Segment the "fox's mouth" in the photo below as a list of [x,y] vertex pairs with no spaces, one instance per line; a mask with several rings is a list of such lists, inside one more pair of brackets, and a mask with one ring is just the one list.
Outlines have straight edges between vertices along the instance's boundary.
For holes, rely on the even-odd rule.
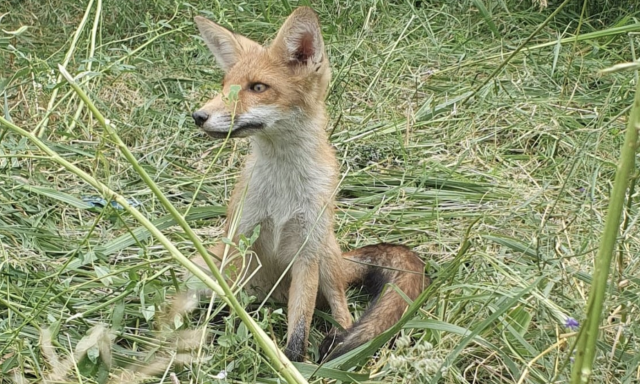
[[251,136],[257,134],[266,130],[278,121],[277,117],[282,114],[273,106],[261,106],[254,107],[244,113],[233,116],[225,111],[210,113],[202,109],[192,114],[195,124],[199,127],[211,137],[216,138],[238,138]]
[[264,129],[265,125],[264,123],[254,123],[249,122],[242,124],[238,124],[232,129],[229,134],[229,130],[222,131],[211,129],[205,126],[203,129],[208,135],[214,138],[221,138],[223,139],[228,137],[232,138],[236,138],[247,137],[252,135]]

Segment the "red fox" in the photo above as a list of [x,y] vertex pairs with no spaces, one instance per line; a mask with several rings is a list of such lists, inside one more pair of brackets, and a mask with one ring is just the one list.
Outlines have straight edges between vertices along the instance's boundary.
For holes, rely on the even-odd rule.
[[[194,18],[201,35],[220,68],[225,72],[221,93],[191,115],[197,125],[213,138],[250,137],[251,149],[229,202],[227,213],[227,233],[231,222],[238,222],[234,240],[238,241],[238,234],[250,235],[260,225],[259,236],[251,247],[252,257],[232,253],[218,263],[231,279],[240,278],[251,293],[262,299],[273,289],[272,299],[288,303],[288,328],[285,355],[294,362],[305,358],[312,315],[315,307],[330,307],[333,317],[342,329],[332,329],[319,348],[321,358],[333,359],[365,343],[396,323],[409,305],[393,288],[384,289],[387,284],[394,285],[413,301],[429,283],[422,260],[406,246],[386,244],[372,245],[342,254],[333,232],[334,220],[333,199],[338,183],[338,163],[325,131],[327,120],[324,101],[331,75],[317,14],[309,7],[299,7],[291,14],[280,29],[272,44],[266,47],[199,16]],[[364,285],[375,298],[366,313],[353,325],[344,290],[353,284]],[[221,259],[225,246],[221,244],[211,252]],[[235,84],[235,103],[227,98]],[[204,260],[197,257],[194,262],[207,270]]]

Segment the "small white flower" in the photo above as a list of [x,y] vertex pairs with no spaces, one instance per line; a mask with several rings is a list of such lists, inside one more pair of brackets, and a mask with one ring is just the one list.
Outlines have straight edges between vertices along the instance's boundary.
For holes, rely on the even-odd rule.
[[400,356],[395,355],[391,355],[388,360],[389,367],[395,370],[403,370],[405,366],[406,362],[406,359]]
[[410,338],[406,335],[403,335],[397,339],[396,344],[398,350],[401,350],[409,346],[411,341],[410,342]]
[[226,370],[221,370],[217,375],[213,377],[214,379],[223,380],[227,378],[227,374]]
[[433,345],[429,342],[425,341],[421,341],[421,342],[416,343],[416,350],[417,348],[419,352],[425,352],[430,351],[433,349]]

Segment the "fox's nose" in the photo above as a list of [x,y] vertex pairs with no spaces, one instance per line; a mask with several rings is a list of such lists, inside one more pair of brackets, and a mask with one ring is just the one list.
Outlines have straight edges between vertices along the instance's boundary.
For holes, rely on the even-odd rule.
[[192,118],[194,119],[196,125],[200,127],[202,127],[204,123],[205,123],[209,116],[206,112],[200,110],[198,111],[197,111],[192,114]]

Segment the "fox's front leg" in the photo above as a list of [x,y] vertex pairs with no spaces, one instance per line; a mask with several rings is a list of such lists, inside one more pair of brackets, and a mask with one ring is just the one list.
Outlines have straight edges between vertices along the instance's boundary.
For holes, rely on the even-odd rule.
[[335,321],[340,325],[341,329],[337,326],[332,328],[319,346],[319,362],[322,362],[332,349],[343,341],[347,330],[351,328],[352,324],[352,319],[348,307],[345,291],[347,287],[347,276],[339,247],[333,238],[333,234],[331,234],[328,250],[328,254],[326,258],[322,260],[320,275],[320,285],[319,290],[325,298],[331,309],[332,315]]
[[345,292],[347,288],[347,276],[341,252],[332,232],[328,236],[326,254],[321,261],[320,268],[320,277],[319,292],[323,295],[330,307],[334,320],[344,329],[350,328],[352,324],[352,319],[349,311]]
[[285,351],[285,355],[292,361],[302,361],[305,357],[311,321],[315,306],[319,279],[319,267],[317,259],[303,257],[307,255],[300,255],[292,266],[291,273],[291,283],[289,291],[288,308],[288,332],[287,345]]

